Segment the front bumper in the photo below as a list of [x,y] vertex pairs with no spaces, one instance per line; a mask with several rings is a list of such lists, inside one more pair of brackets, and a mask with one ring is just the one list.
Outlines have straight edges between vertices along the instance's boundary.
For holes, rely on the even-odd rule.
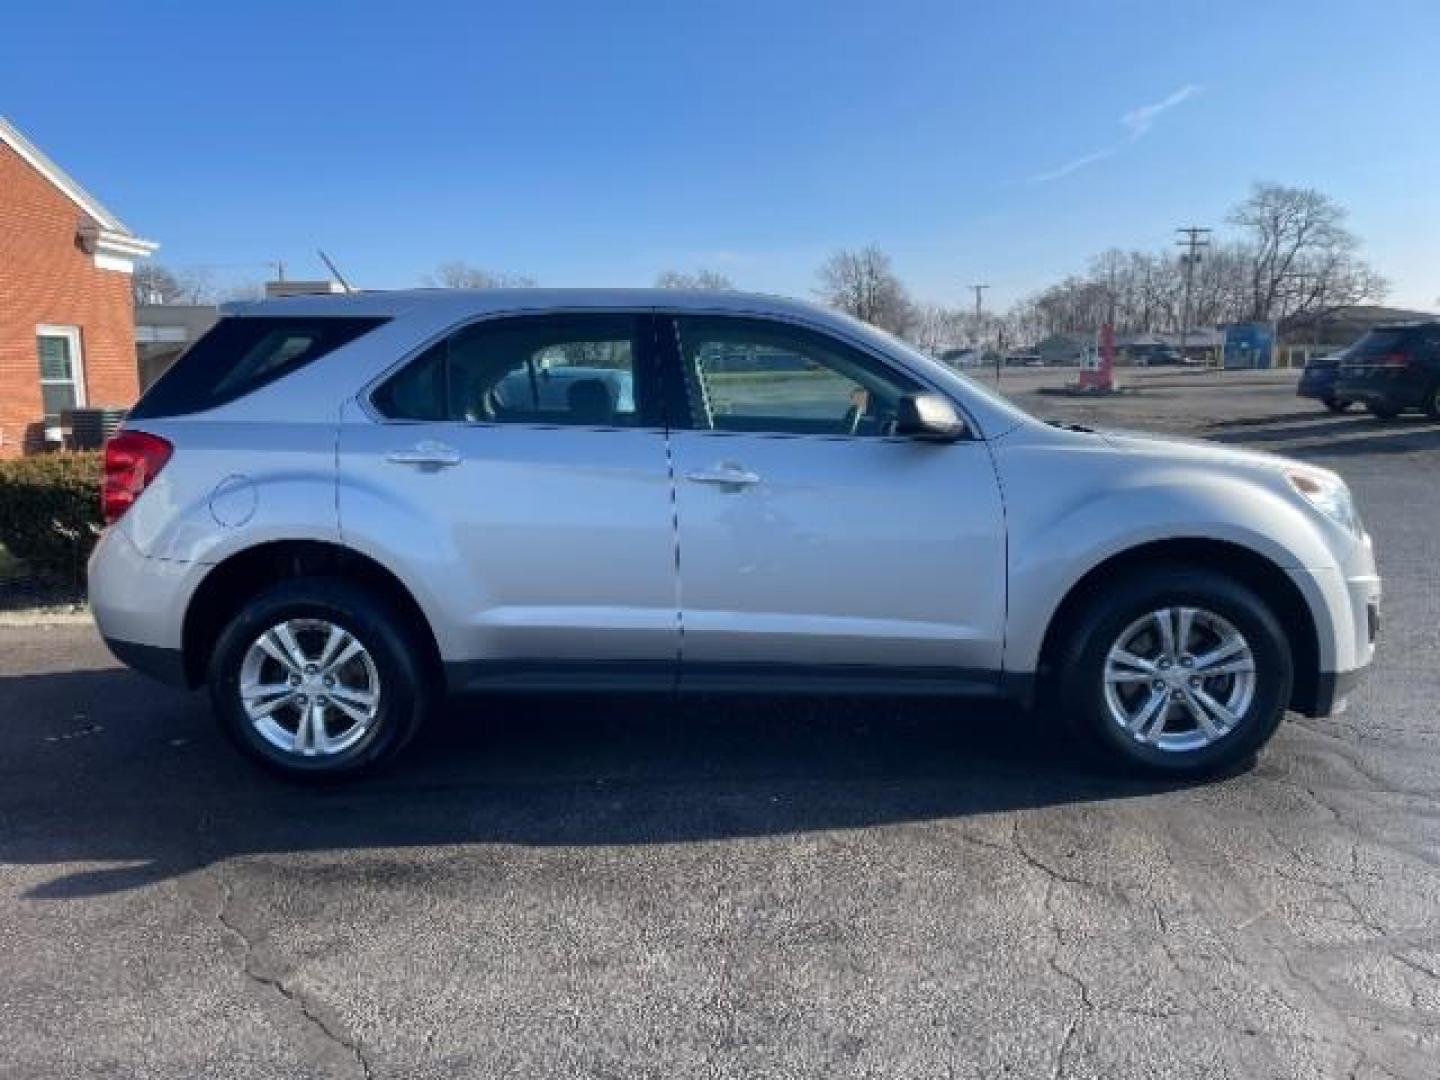
[[1334,376],[1308,378],[1303,375],[1297,386],[1297,396],[1321,401],[1338,397],[1335,393],[1336,381]]
[[1307,716],[1324,717],[1343,712],[1353,691],[1362,681],[1374,659],[1381,620],[1381,581],[1373,572],[1368,572],[1345,578],[1345,611],[1335,611],[1332,631],[1336,636],[1336,657],[1344,662],[1337,670],[1319,670],[1313,686],[1297,685],[1291,703],[1292,710]]

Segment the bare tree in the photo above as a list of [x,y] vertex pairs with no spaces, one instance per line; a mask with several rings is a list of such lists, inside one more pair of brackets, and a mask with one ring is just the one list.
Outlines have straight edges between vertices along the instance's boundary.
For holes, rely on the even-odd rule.
[[1384,294],[1386,283],[1357,257],[1358,240],[1345,226],[1346,211],[1330,198],[1317,190],[1256,182],[1249,196],[1231,212],[1229,221],[1242,229],[1250,252],[1248,318],[1259,321],[1292,317],[1329,306],[1341,306]]
[[[1198,325],[1274,320],[1289,327],[1317,324],[1338,308],[1384,297],[1388,284],[1357,255],[1358,241],[1343,226],[1344,212],[1325,195],[1306,189],[1259,183],[1229,217],[1242,231],[1241,237],[1227,241],[1219,237],[1192,271],[1191,320]],[[1109,251],[1093,259],[1085,275],[1070,277],[1019,303],[1010,318],[1029,327],[1027,338],[1094,333],[1108,318],[1123,333],[1176,332],[1182,317],[1184,267],[1175,252]]]
[[936,357],[949,350],[966,346],[971,341],[974,319],[973,311],[931,303],[911,305],[905,338],[922,351]]
[[243,281],[228,285],[218,290],[216,296],[217,302],[238,301],[252,301],[264,299],[266,295],[265,283],[257,281]]
[[827,304],[875,326],[899,335],[904,335],[913,317],[913,305],[905,287],[893,271],[890,257],[877,246],[871,245],[858,251],[840,250],[831,255],[818,271],[820,283],[817,293]]
[[734,285],[730,278],[720,272],[702,268],[693,274],[672,270],[666,270],[659,274],[655,281],[655,287],[671,289],[712,290],[733,290]]
[[217,303],[220,297],[211,271],[203,267],[192,267],[173,270],[161,264],[145,263],[137,267],[132,277],[132,293],[135,304],[179,304],[200,305]]
[[437,265],[433,272],[422,277],[422,283],[428,287],[449,288],[481,288],[530,287],[536,284],[534,280],[524,275],[490,271],[467,263],[462,260],[450,260]]

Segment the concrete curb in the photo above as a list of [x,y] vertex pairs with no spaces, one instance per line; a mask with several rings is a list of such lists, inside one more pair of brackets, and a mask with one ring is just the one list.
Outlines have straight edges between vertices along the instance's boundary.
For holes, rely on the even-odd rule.
[[0,629],[9,628],[37,628],[57,626],[72,626],[93,625],[93,617],[89,611],[52,611],[41,608],[0,611]]

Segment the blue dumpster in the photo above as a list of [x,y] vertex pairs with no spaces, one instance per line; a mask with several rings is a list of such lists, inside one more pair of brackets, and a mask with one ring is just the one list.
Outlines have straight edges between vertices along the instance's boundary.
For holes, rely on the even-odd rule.
[[1241,323],[1225,327],[1224,364],[1225,369],[1270,368],[1274,363],[1274,330],[1270,323]]

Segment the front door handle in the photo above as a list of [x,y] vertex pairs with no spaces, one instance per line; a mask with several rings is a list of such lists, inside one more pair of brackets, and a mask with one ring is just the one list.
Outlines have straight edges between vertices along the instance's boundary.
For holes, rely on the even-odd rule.
[[736,465],[726,463],[712,469],[692,471],[686,474],[686,479],[692,482],[733,487],[744,487],[758,484],[761,479],[759,475]]
[[387,460],[393,463],[433,468],[451,467],[461,463],[462,457],[459,451],[449,445],[432,441],[423,441],[407,450],[393,451],[387,455]]

